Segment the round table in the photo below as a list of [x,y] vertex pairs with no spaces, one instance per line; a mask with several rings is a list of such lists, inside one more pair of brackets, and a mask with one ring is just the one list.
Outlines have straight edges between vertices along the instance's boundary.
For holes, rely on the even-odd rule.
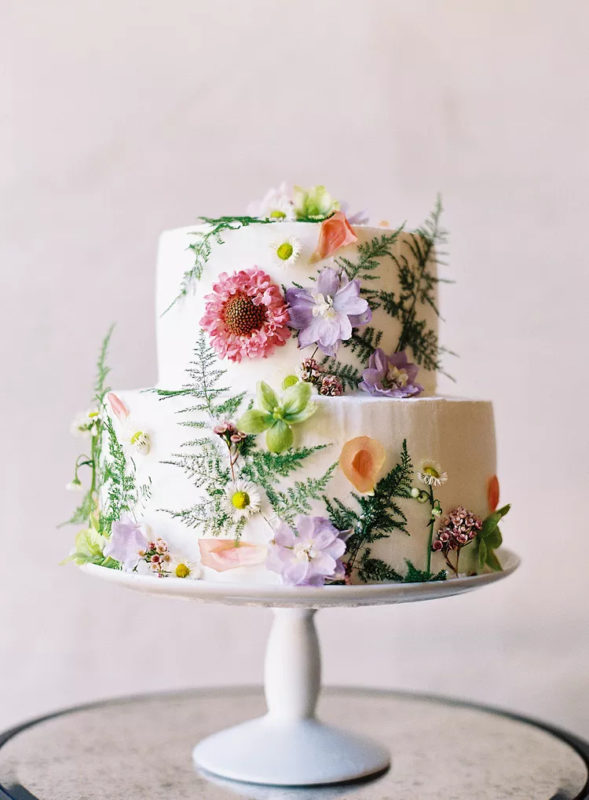
[[290,800],[345,798],[356,800],[570,800],[589,798],[589,744],[546,725],[492,709],[427,695],[355,689],[324,689],[318,712],[322,718],[376,738],[392,750],[392,767],[382,775],[352,783],[305,789],[237,783],[194,771],[191,754],[195,742],[221,728],[264,713],[265,705],[261,689],[228,688],[186,691],[120,699],[76,708],[33,721],[0,736],[0,798],[15,800],[150,800],[157,797],[172,800],[217,800],[235,798]]

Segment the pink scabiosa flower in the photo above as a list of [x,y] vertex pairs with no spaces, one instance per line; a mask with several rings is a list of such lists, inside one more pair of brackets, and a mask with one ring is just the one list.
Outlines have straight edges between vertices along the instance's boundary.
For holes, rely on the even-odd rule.
[[298,515],[295,521],[296,532],[283,521],[279,526],[271,543],[266,564],[267,568],[281,574],[285,584],[300,586],[304,585],[323,586],[326,579],[341,579],[345,576],[341,559],[346,549],[345,539],[346,535],[337,530],[326,517]]
[[349,281],[347,276],[330,267],[326,267],[319,274],[313,289],[295,288],[287,288],[286,297],[290,307],[290,326],[299,330],[298,339],[300,349],[315,344],[327,355],[334,356],[341,341],[350,339],[353,328],[367,324],[371,320],[372,313],[367,301],[360,296],[360,282],[356,279]]
[[221,272],[218,282],[213,285],[213,292],[206,296],[205,313],[199,324],[209,332],[212,345],[220,357],[238,362],[245,358],[264,358],[270,356],[276,346],[284,346],[290,335],[288,309],[280,289],[264,271],[254,268],[237,271],[230,275]]

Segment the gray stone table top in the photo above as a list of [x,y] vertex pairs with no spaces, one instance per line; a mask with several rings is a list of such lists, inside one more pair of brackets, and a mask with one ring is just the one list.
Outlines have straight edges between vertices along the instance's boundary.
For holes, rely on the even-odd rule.
[[470,705],[421,695],[361,690],[323,690],[319,711],[321,718],[375,738],[392,750],[392,768],[373,780],[323,788],[291,789],[239,784],[196,773],[191,760],[192,747],[205,735],[265,712],[261,690],[232,688],[155,695],[119,700],[83,707],[37,721],[5,735],[0,741],[0,797],[20,800],[149,800],[160,797],[169,800],[222,800],[249,798],[256,800],[330,800],[334,798],[357,800],[568,800],[589,798],[588,778],[589,746],[569,736],[519,718]]

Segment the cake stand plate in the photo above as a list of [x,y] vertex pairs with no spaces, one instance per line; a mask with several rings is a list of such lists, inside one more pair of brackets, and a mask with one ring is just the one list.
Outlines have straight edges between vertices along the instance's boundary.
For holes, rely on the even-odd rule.
[[390,767],[390,754],[384,747],[368,738],[333,726],[317,719],[315,713],[321,685],[321,658],[314,617],[317,610],[326,607],[380,605],[443,598],[473,590],[506,577],[519,566],[519,558],[511,551],[503,548],[499,553],[503,571],[430,583],[311,587],[260,586],[194,581],[138,575],[91,565],[81,567],[88,574],[141,591],[217,603],[266,606],[274,607],[274,620],[268,643],[265,662],[265,694],[268,712],[263,716],[208,736],[194,747],[193,760],[199,769],[236,781],[285,786],[304,786],[339,783],[377,774]]

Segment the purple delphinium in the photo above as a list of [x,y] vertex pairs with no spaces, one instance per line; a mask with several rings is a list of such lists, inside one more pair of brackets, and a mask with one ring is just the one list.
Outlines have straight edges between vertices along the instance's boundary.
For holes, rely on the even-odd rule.
[[103,551],[103,555],[119,561],[125,570],[133,570],[141,558],[140,551],[145,551],[148,541],[143,527],[135,522],[130,515],[124,514],[119,521],[113,522],[110,537]]
[[370,321],[372,313],[366,300],[360,297],[360,282],[356,280],[349,281],[345,275],[330,267],[326,267],[319,274],[315,285],[312,289],[290,288],[286,290],[286,299],[289,305],[290,320],[289,325],[299,331],[298,339],[300,349],[315,344],[327,355],[334,356],[341,341],[351,338],[353,328],[366,324]]
[[266,565],[268,569],[280,573],[285,584],[300,586],[305,585],[322,586],[326,579],[339,579],[344,577],[344,569],[341,559],[345,552],[346,546],[343,536],[326,517],[298,515],[295,521],[296,532],[286,524],[281,522],[270,545]]
[[418,366],[408,361],[405,351],[397,352],[388,357],[381,348],[377,348],[369,358],[368,366],[363,372],[359,388],[373,395],[397,398],[403,398],[417,395],[423,391],[423,387],[415,381],[418,370]]

